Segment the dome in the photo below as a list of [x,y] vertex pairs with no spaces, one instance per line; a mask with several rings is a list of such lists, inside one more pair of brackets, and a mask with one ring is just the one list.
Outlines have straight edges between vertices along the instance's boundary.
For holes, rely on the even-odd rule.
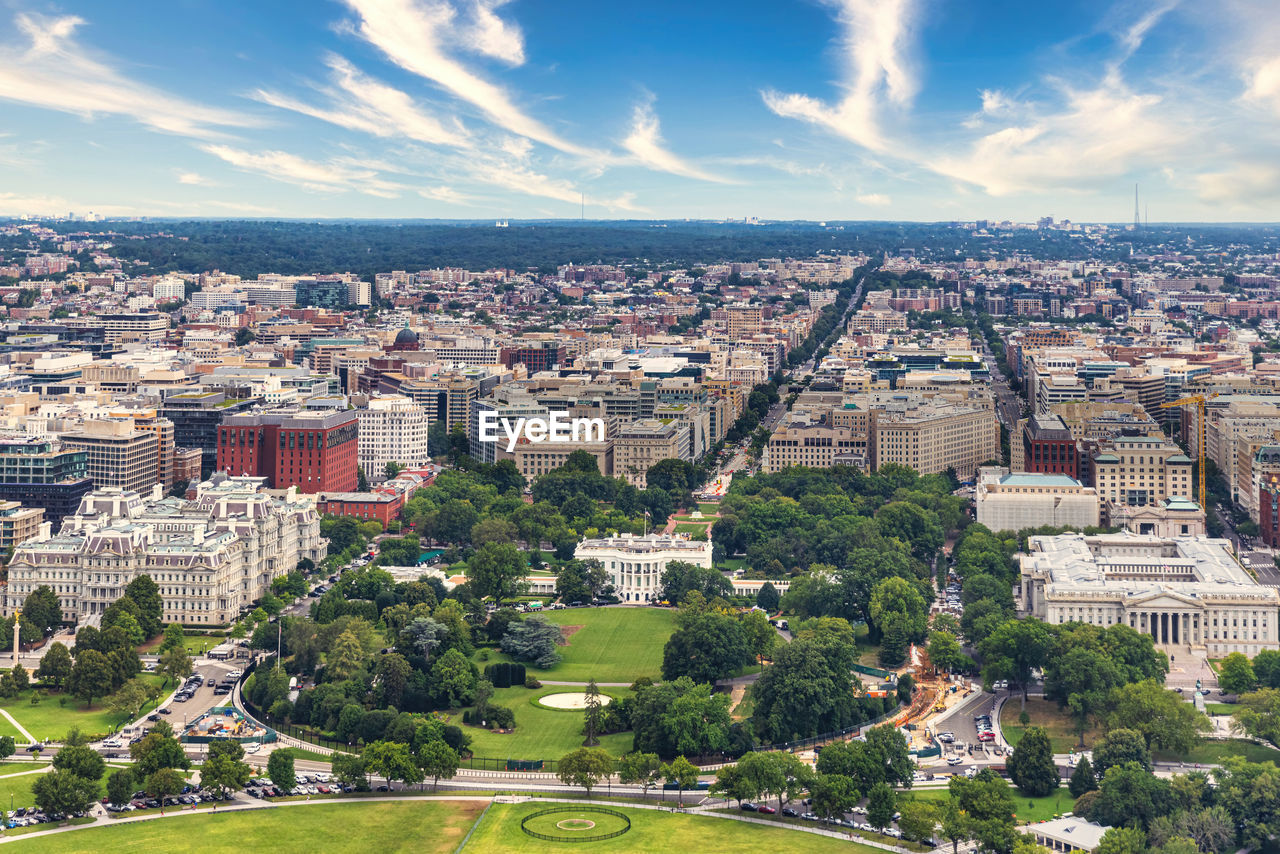
[[394,343],[397,345],[410,344],[416,344],[420,341],[418,335],[407,326],[397,333]]

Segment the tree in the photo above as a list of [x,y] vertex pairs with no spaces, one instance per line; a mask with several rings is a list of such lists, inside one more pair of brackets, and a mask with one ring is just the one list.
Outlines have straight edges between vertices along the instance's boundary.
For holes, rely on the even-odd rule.
[[1077,798],[1089,791],[1097,790],[1097,780],[1091,764],[1087,756],[1082,756],[1071,775],[1068,788],[1071,795]]
[[60,642],[53,642],[45,653],[35,674],[37,679],[56,688],[62,688],[70,676],[73,668],[73,663],[70,652],[65,645]]
[[1240,694],[1252,691],[1257,684],[1257,680],[1251,661],[1242,653],[1234,652],[1227,655],[1218,665],[1218,685],[1224,691],[1231,694]]
[[332,771],[339,781],[345,785],[350,786],[362,791],[368,791],[367,768],[363,755],[336,751],[332,756]]
[[925,801],[905,800],[899,804],[900,817],[897,822],[898,827],[906,838],[921,841],[933,838],[934,830],[941,818],[940,810],[935,804]]
[[778,743],[842,729],[855,723],[857,715],[847,663],[834,656],[832,650],[820,640],[799,637],[775,652],[773,664],[762,673],[751,691],[755,702],[751,722],[757,737],[768,743]]
[[160,651],[162,653],[172,648],[179,647],[183,647],[185,642],[185,633],[182,625],[178,623],[171,623],[164,629],[164,639],[161,644]]
[[423,745],[418,754],[417,759],[418,764],[424,774],[431,777],[433,781],[433,789],[438,788],[439,778],[450,779],[454,777],[461,761],[457,752],[442,740],[432,740]]
[[756,597],[756,605],[768,613],[774,613],[778,611],[781,597],[776,587],[770,581],[766,581],[758,591]]
[[1053,637],[1047,625],[1036,618],[1029,618],[1010,620],[1002,624],[978,646],[984,661],[983,676],[986,681],[1005,677],[1022,689],[1025,701],[1032,672],[1043,667],[1053,642]]
[[473,693],[477,679],[474,667],[457,648],[452,648],[436,659],[430,671],[439,697],[443,705],[449,708],[456,708],[468,702]]
[[140,741],[131,745],[130,752],[135,764],[135,772],[141,777],[148,777],[154,772],[163,768],[188,769],[191,764],[181,745],[173,735],[172,729],[165,721],[161,721]]
[[379,740],[366,745],[363,751],[366,766],[369,772],[386,778],[390,782],[398,779],[408,785],[422,781],[421,770],[411,754],[408,744]]
[[753,610],[747,613],[741,621],[748,649],[755,658],[758,663],[763,663],[764,659],[771,657],[779,636],[763,611]]
[[201,780],[202,784],[223,792],[240,790],[244,788],[252,774],[252,770],[248,764],[243,761],[244,751],[240,743],[230,739],[219,739],[210,743],[208,756],[201,770]]
[[868,821],[874,828],[882,829],[891,825],[896,809],[896,799],[893,789],[886,783],[878,783],[870,789],[867,811]]
[[960,843],[973,837],[973,822],[955,797],[951,797],[944,804],[940,825],[942,837],[953,844],[953,854],[958,854],[958,847]]
[[559,627],[548,622],[545,618],[534,616],[527,619],[510,625],[501,642],[501,650],[519,661],[529,661],[542,668],[549,668],[560,661],[560,654],[555,650],[557,646],[563,643],[563,636]]
[[1149,679],[1115,688],[1111,700],[1111,710],[1107,717],[1107,726],[1111,729],[1119,728],[1133,730],[1141,733],[1148,748],[1183,754],[1189,752],[1198,741],[1201,733],[1209,731],[1213,726],[1206,716],[1187,703],[1176,693],[1165,688],[1153,679]]
[[664,647],[662,675],[665,680],[673,680],[684,675],[699,683],[712,683],[732,675],[740,668],[750,663],[752,659],[742,622],[732,616],[708,609],[694,610],[683,608],[677,620],[677,628]]
[[351,677],[364,665],[364,652],[358,636],[349,629],[340,634],[333,643],[325,659],[324,674],[327,681],[342,681]]
[[773,758],[782,754],[771,752],[749,752],[738,760],[738,771],[742,779],[743,790],[751,792],[751,797],[762,797],[767,798],[773,795],[781,796],[786,790],[786,770]]
[[1095,774],[1104,777],[1109,768],[1131,762],[1135,762],[1147,770],[1151,771],[1151,755],[1141,734],[1133,730],[1125,729],[1115,729],[1108,732],[1103,740],[1095,746],[1093,753],[1093,762]]
[[106,769],[105,760],[95,751],[84,745],[69,745],[61,748],[54,757],[52,763],[54,768],[66,771],[79,777],[96,782],[101,779]]
[[569,786],[582,786],[589,797],[592,788],[612,774],[614,770],[614,760],[608,752],[600,748],[592,747],[583,747],[569,753],[559,760],[557,774],[562,783]]
[[368,492],[370,488],[369,482],[366,474],[362,466],[357,468],[357,492]]
[[237,329],[234,338],[235,346],[245,346],[256,339],[255,333],[248,327],[242,327]]
[[811,788],[812,810],[822,818],[838,818],[850,811],[860,801],[860,795],[851,779],[841,775],[820,773],[815,776]]
[[275,786],[286,791],[296,786],[295,762],[292,750],[286,748],[273,750],[268,759],[267,774]]
[[696,787],[698,780],[699,769],[684,756],[679,755],[669,763],[663,765],[660,771],[661,776],[669,782],[676,784],[678,793],[678,802],[683,806],[683,791]]
[[599,744],[598,736],[603,727],[604,708],[601,701],[598,687],[594,679],[589,681],[585,692],[584,711],[584,746],[591,747]]
[[1033,726],[1028,728],[1007,762],[1008,775],[1021,792],[1030,797],[1043,797],[1054,791],[1060,784],[1059,774],[1054,761],[1050,739],[1043,727]]
[[1121,683],[1122,677],[1119,668],[1111,658],[1098,650],[1086,647],[1073,647],[1060,656],[1050,658],[1045,671],[1046,696],[1056,700],[1070,711],[1083,747],[1083,733],[1088,729],[1090,718],[1106,706],[1112,689]]
[[135,781],[132,771],[128,768],[121,768],[113,771],[109,776],[107,782],[107,796],[110,803],[118,806],[126,804],[131,800],[132,794],[135,789]]
[[[949,780],[949,789],[953,800],[966,817],[968,838],[974,838],[985,848],[1000,851],[1006,851],[1012,848],[1016,835],[1014,828],[1015,807],[1011,791],[1007,784],[990,769],[985,768],[972,778],[957,776]],[[944,829],[947,823],[944,818]]]
[[1167,781],[1156,777],[1146,768],[1136,762],[1129,762],[1108,768],[1102,779],[1097,797],[1089,810],[1089,817],[1097,823],[1114,826],[1125,825],[1141,827],[1144,831],[1155,817],[1168,813],[1172,804],[1170,785]]
[[662,764],[657,754],[634,751],[623,756],[618,763],[619,780],[622,784],[631,785],[641,785],[645,798],[649,788],[657,784]]
[[[157,584],[148,574],[139,574],[125,587],[125,594],[137,607],[137,619],[146,639],[152,637],[162,631],[163,603]],[[102,624],[107,625],[105,618]]]
[[27,596],[22,607],[22,617],[38,629],[42,635],[62,624],[62,617],[58,595],[48,585],[40,585]]
[[528,570],[524,559],[518,549],[510,543],[489,542],[482,545],[467,562],[467,576],[469,584],[478,596],[493,598],[500,608],[504,599],[512,599],[528,590],[528,583],[524,580]]
[[1280,691],[1271,687],[1240,695],[1240,707],[1234,714],[1234,727],[1249,735],[1269,741],[1274,744],[1280,744]]
[[48,815],[59,814],[63,816],[63,823],[73,814],[87,812],[99,795],[98,779],[91,780],[76,775],[66,770],[53,770],[36,778],[30,786],[36,805]]
[[1095,854],[1144,854],[1148,851],[1146,834],[1142,829],[1127,827],[1111,827],[1103,835],[1098,845],[1094,850]]
[[145,777],[144,788],[149,796],[160,799],[162,813],[167,798],[174,796],[180,793],[186,784],[183,775],[174,768],[160,768]]
[[159,658],[158,671],[166,677],[166,684],[170,678],[176,683],[190,675],[193,669],[192,659],[183,646],[174,646],[164,651]]
[[91,708],[94,697],[104,697],[112,691],[112,674],[107,656],[96,650],[91,649],[78,654],[73,668],[67,682],[68,691],[75,696],[86,701],[87,706]]
[[1261,650],[1253,660],[1253,666],[1256,678],[1259,686],[1280,689],[1280,650]]
[[936,669],[944,671],[952,671],[964,668],[970,661],[964,653],[954,634],[946,631],[935,631],[930,634],[927,650],[930,662]]
[[6,759],[14,754],[16,750],[16,745],[12,736],[0,736],[0,760]]

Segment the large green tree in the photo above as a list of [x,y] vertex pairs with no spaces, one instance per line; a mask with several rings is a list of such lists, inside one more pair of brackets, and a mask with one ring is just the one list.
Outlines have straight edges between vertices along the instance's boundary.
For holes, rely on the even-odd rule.
[[516,597],[528,589],[528,584],[524,579],[528,572],[526,561],[518,549],[510,543],[489,542],[482,545],[467,562],[467,576],[469,585],[478,596],[490,596],[501,607],[502,602]]
[[1227,655],[1218,665],[1218,684],[1221,689],[1230,694],[1239,694],[1248,692],[1254,689],[1258,683],[1252,663],[1249,658],[1242,653],[1234,652]]
[[1208,718],[1176,693],[1163,687],[1152,678],[1120,686],[1114,690],[1110,702],[1111,708],[1105,719],[1109,729],[1123,728],[1141,733],[1148,748],[1179,754],[1187,754],[1198,741],[1201,733],[1208,731],[1213,727]]
[[582,786],[589,796],[592,789],[615,771],[615,761],[609,753],[601,748],[591,748],[583,747],[563,756],[557,763],[557,777],[567,786]]
[[736,671],[752,662],[752,656],[742,624],[737,618],[714,610],[683,608],[677,619],[677,627],[665,645],[662,669],[663,678],[670,681],[685,675],[697,682],[711,683],[734,675]]
[[1011,780],[1028,797],[1042,797],[1048,795],[1058,787],[1060,782],[1059,772],[1054,762],[1050,738],[1043,727],[1033,726],[1028,728],[1008,759],[1007,766]]
[[990,635],[983,640],[979,647],[982,656],[984,680],[988,682],[1002,678],[1021,688],[1026,699],[1033,672],[1043,667],[1053,642],[1053,638],[1048,626],[1036,618],[1027,618],[1010,620],[1002,624]]
[[100,790],[98,780],[81,777],[67,770],[54,770],[39,776],[31,783],[31,790],[35,803],[48,815],[59,814],[63,816],[63,824],[75,813],[87,812],[93,803],[98,799]]

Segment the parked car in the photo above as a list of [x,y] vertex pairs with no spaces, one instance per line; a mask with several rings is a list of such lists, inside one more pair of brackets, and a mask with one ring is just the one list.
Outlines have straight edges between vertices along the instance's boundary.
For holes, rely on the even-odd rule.
[[759,811],[760,806],[750,801],[740,803],[740,809],[744,811],[755,812]]
[[777,810],[773,807],[765,805],[759,806],[757,811],[762,814],[767,814],[771,815],[776,814]]

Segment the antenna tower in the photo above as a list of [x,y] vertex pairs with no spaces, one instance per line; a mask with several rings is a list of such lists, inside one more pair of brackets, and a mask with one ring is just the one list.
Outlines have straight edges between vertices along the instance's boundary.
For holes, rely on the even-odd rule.
[[1140,230],[1142,225],[1140,215],[1138,183],[1135,183],[1135,188],[1134,229],[1136,230]]

